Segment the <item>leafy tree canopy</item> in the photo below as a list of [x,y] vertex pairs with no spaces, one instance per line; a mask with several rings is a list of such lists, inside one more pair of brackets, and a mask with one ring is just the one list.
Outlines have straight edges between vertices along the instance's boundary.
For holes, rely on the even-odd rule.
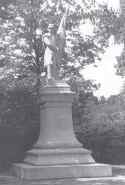
[[[65,49],[60,66],[60,76],[69,80],[70,79],[75,81],[84,80],[80,73],[80,70],[87,65],[93,63],[97,60],[100,59],[100,55],[108,45],[108,40],[113,30],[112,22],[118,16],[112,11],[108,10],[106,6],[97,7],[93,3],[93,1],[82,1],[79,3],[74,0],[71,1],[61,0],[56,1],[54,0],[4,0],[4,1],[0,0],[1,9],[0,18],[0,30],[1,34],[0,39],[0,75],[2,79],[8,80],[8,82],[14,84],[18,81],[19,83],[23,81],[23,85],[29,85],[29,79],[32,84],[38,84],[39,78],[40,80],[40,75],[43,70],[43,59],[45,48],[43,41],[44,35],[47,31],[49,23],[54,23],[56,28],[64,12],[66,7],[69,6],[69,14],[67,19],[66,32],[66,45]],[[85,24],[89,20],[93,26],[93,34],[91,35],[84,36],[80,29],[80,25]]]

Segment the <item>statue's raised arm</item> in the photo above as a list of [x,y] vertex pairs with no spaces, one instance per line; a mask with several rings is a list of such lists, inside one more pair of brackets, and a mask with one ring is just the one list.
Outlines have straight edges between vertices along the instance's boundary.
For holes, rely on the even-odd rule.
[[66,38],[66,23],[69,10],[69,8],[67,8],[60,22],[57,32],[57,41],[58,43],[57,44],[59,48],[60,51],[64,51],[63,50],[65,46]]

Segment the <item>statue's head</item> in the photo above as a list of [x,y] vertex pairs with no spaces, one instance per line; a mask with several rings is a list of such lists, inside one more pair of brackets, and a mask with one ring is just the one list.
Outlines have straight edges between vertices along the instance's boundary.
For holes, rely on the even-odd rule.
[[48,28],[48,32],[55,33],[56,29],[55,30],[55,25],[53,24],[49,24]]

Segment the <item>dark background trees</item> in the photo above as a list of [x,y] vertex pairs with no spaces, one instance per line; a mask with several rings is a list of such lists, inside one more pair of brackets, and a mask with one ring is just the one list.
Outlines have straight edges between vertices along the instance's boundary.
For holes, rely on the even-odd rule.
[[125,162],[124,158],[125,152],[124,148],[125,144],[125,105],[124,94],[114,95],[113,95],[107,99],[106,100],[103,96],[99,99],[98,99],[91,94],[87,94],[83,97],[82,95],[82,101],[80,96],[79,98],[79,103],[77,103],[77,110],[74,115],[75,117],[75,121],[79,121],[76,125],[78,126],[75,128],[76,134],[80,142],[87,148],[92,150],[93,152],[94,157],[97,161],[102,162],[117,164],[122,164]]

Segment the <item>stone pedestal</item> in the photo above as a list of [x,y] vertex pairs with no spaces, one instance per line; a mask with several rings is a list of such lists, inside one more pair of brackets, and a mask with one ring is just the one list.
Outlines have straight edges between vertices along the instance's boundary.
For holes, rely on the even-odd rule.
[[96,164],[91,155],[91,152],[83,148],[81,144],[76,139],[73,131],[72,116],[72,108],[73,94],[70,90],[69,86],[65,82],[59,81],[54,82],[50,82],[48,85],[41,89],[41,101],[40,99],[41,104],[40,113],[41,117],[40,128],[40,135],[38,140],[33,149],[27,152],[27,156],[24,161],[24,163],[18,164],[13,165],[13,174],[17,176],[22,178],[31,180],[32,179],[38,180],[39,179],[53,179],[68,178],[89,177],[93,177],[112,176],[112,171],[110,165]]

